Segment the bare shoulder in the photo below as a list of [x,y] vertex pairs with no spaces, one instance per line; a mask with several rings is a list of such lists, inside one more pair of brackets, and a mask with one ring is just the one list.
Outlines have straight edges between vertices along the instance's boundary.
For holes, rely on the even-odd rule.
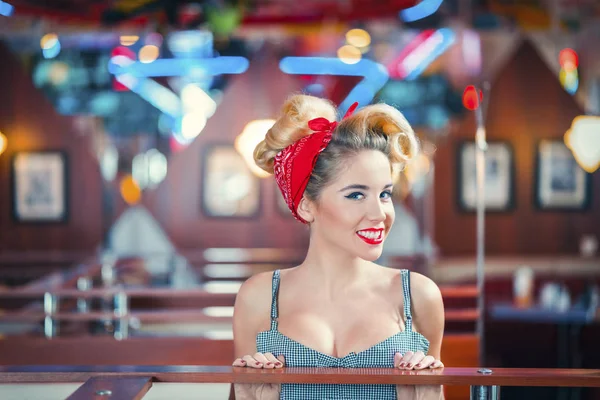
[[441,292],[437,284],[427,276],[414,272],[410,272],[410,281],[412,302],[415,309],[419,308],[424,310],[427,309],[436,308],[441,306],[443,309],[443,304]]
[[[434,281],[422,274],[410,271],[410,278],[411,304],[413,310],[420,311],[424,314],[435,309],[443,309],[443,303],[440,289]],[[400,304],[403,304],[403,300],[402,292],[396,288],[402,287],[402,277],[401,270],[387,267],[383,267],[383,271],[386,275],[391,283],[394,291],[400,294],[399,299],[402,300]]]
[[256,324],[258,327],[270,319],[270,309],[272,297],[272,282],[273,272],[262,272],[251,277],[242,284],[236,298],[234,309],[234,325],[236,322]]

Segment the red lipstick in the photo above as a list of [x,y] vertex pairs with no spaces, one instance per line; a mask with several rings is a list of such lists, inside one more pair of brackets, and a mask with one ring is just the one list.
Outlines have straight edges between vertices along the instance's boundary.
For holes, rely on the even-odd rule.
[[380,228],[369,228],[371,229],[366,229],[356,232],[357,236],[361,239],[368,244],[375,245],[381,244],[383,241],[383,233],[384,229]]

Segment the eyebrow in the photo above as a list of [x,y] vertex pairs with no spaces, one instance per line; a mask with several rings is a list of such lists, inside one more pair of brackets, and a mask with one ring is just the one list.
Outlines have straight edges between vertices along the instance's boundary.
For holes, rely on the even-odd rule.
[[[357,184],[351,184],[353,185],[349,185],[341,189],[340,192],[351,189],[366,190],[370,189],[369,188],[367,185]],[[383,189],[387,189],[393,187],[393,185],[394,184],[390,183],[386,185],[385,185]]]

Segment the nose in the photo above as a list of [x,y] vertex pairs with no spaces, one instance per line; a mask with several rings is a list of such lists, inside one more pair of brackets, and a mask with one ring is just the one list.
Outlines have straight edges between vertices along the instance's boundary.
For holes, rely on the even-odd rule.
[[384,205],[379,199],[373,199],[373,201],[369,202],[367,213],[367,217],[370,221],[379,222],[386,220],[386,215]]

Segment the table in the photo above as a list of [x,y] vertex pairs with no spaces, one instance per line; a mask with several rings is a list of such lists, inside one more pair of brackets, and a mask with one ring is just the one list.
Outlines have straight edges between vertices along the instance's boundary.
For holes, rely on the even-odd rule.
[[[535,306],[524,308],[517,307],[511,303],[498,303],[491,306],[489,312],[490,317],[497,321],[512,321],[526,323],[547,323],[557,325],[558,335],[557,342],[558,368],[581,368],[583,356],[580,347],[580,334],[583,326],[596,322],[596,310],[589,310],[579,307],[574,307],[565,311],[558,311]],[[562,388],[557,391],[557,400],[579,400],[581,396],[581,388]]]

